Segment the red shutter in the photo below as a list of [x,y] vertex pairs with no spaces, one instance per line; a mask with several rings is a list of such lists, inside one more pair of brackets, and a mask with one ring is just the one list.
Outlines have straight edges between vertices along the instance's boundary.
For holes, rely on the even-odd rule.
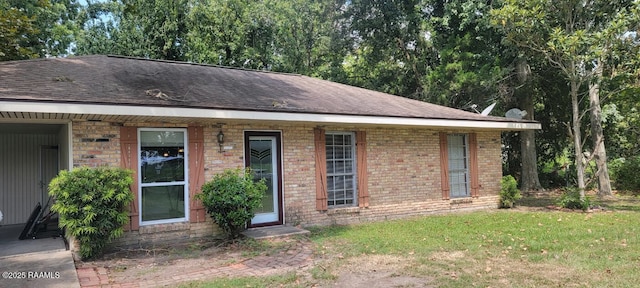
[[201,188],[204,183],[204,136],[203,127],[190,126],[188,129],[188,152],[189,180],[190,222],[193,223],[204,222],[206,219],[206,215],[204,207],[201,201],[195,198],[196,194],[201,193]]
[[129,208],[129,222],[123,227],[125,231],[136,231],[139,229],[138,204],[138,152],[138,142],[137,135],[138,137],[137,127],[123,126],[120,129],[121,167],[127,169],[133,170],[133,183],[130,188],[134,196],[134,199]]
[[358,190],[359,200],[358,198],[359,207],[369,207],[368,177],[367,164],[366,137],[366,131],[357,131],[356,134],[357,172]]
[[328,206],[327,193],[327,189],[326,185],[327,181],[326,174],[326,146],[325,133],[324,129],[314,128],[315,153],[316,187],[316,209],[320,211],[326,211]]
[[469,158],[470,156],[469,163],[470,167],[469,167],[471,190],[471,197],[479,197],[479,187],[478,164],[478,147],[477,136],[474,132],[469,135]]
[[447,135],[444,131],[439,133],[440,153],[440,162],[441,178],[442,200],[446,200],[450,199],[450,193],[449,176],[448,167],[449,169],[448,158],[448,150]]

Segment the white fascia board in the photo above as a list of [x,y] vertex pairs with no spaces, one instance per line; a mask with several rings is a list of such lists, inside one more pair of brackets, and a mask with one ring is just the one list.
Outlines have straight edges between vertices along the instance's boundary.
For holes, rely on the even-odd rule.
[[13,112],[55,113],[103,115],[166,117],[195,118],[242,120],[271,121],[306,122],[334,124],[358,124],[404,126],[426,127],[471,128],[505,130],[530,130],[541,129],[541,125],[537,123],[482,121],[437,119],[394,117],[347,115],[279,112],[247,111],[233,110],[162,107],[137,106],[64,103],[20,102],[0,102],[0,111]]

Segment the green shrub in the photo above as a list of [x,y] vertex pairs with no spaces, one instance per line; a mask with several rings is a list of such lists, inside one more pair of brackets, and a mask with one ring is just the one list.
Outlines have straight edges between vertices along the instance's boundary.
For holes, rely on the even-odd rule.
[[515,202],[522,197],[520,191],[517,187],[517,182],[512,175],[507,175],[502,177],[501,181],[500,202],[500,208],[511,208],[515,206]]
[[615,189],[617,189],[617,184],[618,174],[619,171],[624,164],[626,159],[623,157],[622,157],[614,159],[610,159],[607,163],[610,180],[612,183],[612,185],[616,186]]
[[638,177],[638,171],[640,171],[640,156],[624,159],[624,162],[619,165],[615,174],[615,180],[616,186],[619,190],[628,191],[640,191],[640,177]]
[[128,220],[128,214],[125,210],[133,200],[133,195],[130,190],[130,185],[133,180],[131,171],[118,168],[110,168],[106,167],[94,168],[82,167],[69,171],[63,170],[49,183],[49,194],[55,198],[55,202],[50,209],[59,214],[59,225],[78,241],[80,255],[83,259],[93,258],[101,255],[106,244],[123,234],[123,226]]
[[229,238],[236,238],[246,227],[247,222],[251,220],[255,214],[255,210],[262,205],[261,201],[267,188],[265,178],[258,181],[253,181],[253,175],[249,169],[227,169],[222,173],[215,175],[213,179],[202,186],[202,192],[196,196],[203,204],[208,214],[212,217],[214,222],[226,233]]
[[591,200],[589,197],[585,196],[583,200],[580,199],[580,193],[578,188],[574,187],[565,188],[563,194],[556,200],[556,204],[561,207],[571,209],[580,209],[585,211],[588,210],[591,205]]

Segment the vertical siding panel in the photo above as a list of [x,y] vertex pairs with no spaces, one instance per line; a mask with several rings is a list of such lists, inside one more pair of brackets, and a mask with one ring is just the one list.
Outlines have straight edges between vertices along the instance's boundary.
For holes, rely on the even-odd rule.
[[4,133],[0,135],[0,209],[3,213],[5,218],[1,224],[6,225],[25,223],[36,203],[43,201],[43,192],[40,186],[40,147],[44,145],[57,145],[58,137],[56,134],[24,134]]
[[8,186],[8,168],[7,170],[8,162],[8,156],[6,151],[9,146],[9,138],[0,136],[0,210],[3,210],[5,220],[0,224],[8,223],[6,219],[10,217],[7,212],[6,207],[9,199]]

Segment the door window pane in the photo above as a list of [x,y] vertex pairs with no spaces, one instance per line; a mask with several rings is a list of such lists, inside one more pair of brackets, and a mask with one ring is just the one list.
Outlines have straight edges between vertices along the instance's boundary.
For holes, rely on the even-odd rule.
[[273,139],[265,139],[255,138],[249,140],[250,150],[250,167],[253,173],[255,182],[261,179],[266,179],[267,190],[262,199],[262,207],[257,208],[255,212],[258,213],[270,213],[275,211],[274,193],[275,189],[274,188],[276,183],[274,177]]

